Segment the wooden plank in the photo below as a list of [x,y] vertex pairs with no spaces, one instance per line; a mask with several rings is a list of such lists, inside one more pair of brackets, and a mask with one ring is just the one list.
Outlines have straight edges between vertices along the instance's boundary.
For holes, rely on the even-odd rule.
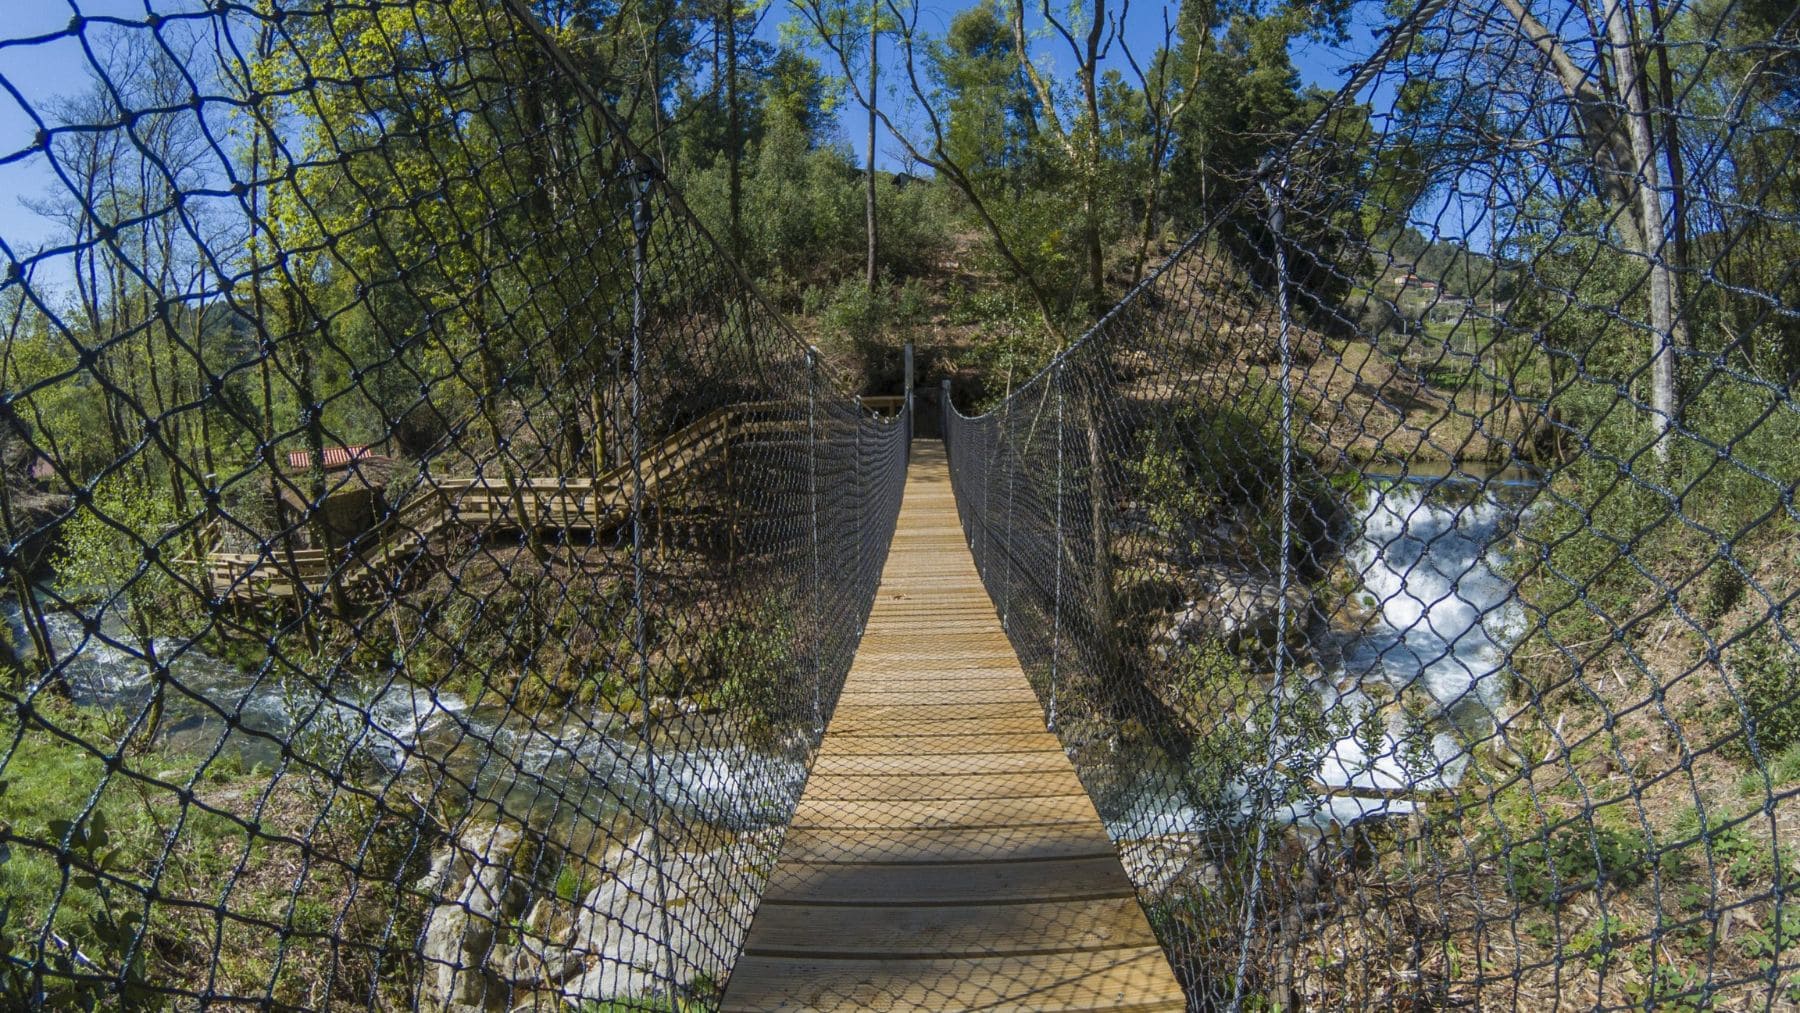
[[876,721],[899,718],[906,719],[923,726],[930,726],[939,721],[1005,721],[1009,719],[1038,716],[1029,705],[1022,708],[1015,702],[994,703],[964,702],[940,698],[902,704],[844,704],[834,712],[848,721]]
[[907,960],[842,960],[751,955],[739,961],[726,996],[726,1008],[740,1010],[926,1009],[1015,1010],[1049,1013],[1078,1010],[1184,1010],[1185,1002],[1160,948],[1142,947],[1086,953]]
[[1020,685],[1016,668],[1010,671],[996,666],[971,667],[966,669],[924,672],[911,671],[905,666],[884,661],[872,661],[868,668],[870,674],[880,676],[873,686],[854,686],[848,691],[853,693],[895,691],[902,692],[941,691],[952,692],[967,688],[1014,688]]
[[1115,854],[1101,856],[1024,862],[1008,857],[983,862],[914,864],[804,864],[785,860],[779,863],[767,887],[763,903],[845,903],[898,905],[989,902],[1012,903],[1104,897],[1134,897],[1134,892]]
[[817,800],[865,801],[894,799],[912,801],[1006,799],[1080,794],[1084,790],[1065,759],[1062,770],[996,773],[934,772],[918,774],[902,773],[866,774],[821,774],[815,770],[807,791]]
[[759,913],[758,931],[751,955],[822,956],[816,949],[820,937],[832,940],[831,956],[909,959],[1145,947],[1157,944],[1134,897],[1064,900],[1014,904],[999,918],[986,906],[962,905],[885,906],[776,904]]
[[812,768],[812,778],[848,775],[900,775],[936,777],[950,775],[988,775],[1021,772],[1068,772],[1068,759],[1059,751],[1036,750],[1024,752],[993,752],[852,754],[839,752],[820,753]]
[[840,698],[839,709],[858,707],[893,707],[998,704],[1022,703],[1035,705],[1039,702],[1036,694],[1027,686],[1019,685],[1016,681],[1009,685],[1004,682],[962,684],[949,688],[938,682],[917,687],[888,683],[878,690],[846,691]]
[[892,708],[885,708],[884,713],[870,714],[838,715],[843,725],[834,733],[846,736],[873,735],[888,737],[899,735],[979,735],[985,732],[1006,735],[1045,731],[1045,721],[1040,712],[1022,713],[997,717],[965,717],[953,713],[934,715],[929,720],[913,714],[898,713]]
[[1038,727],[1022,732],[1001,732],[985,733],[978,729],[962,732],[954,730],[936,733],[910,728],[888,733],[872,730],[857,735],[833,726],[822,753],[849,755],[965,755],[973,753],[996,754],[1014,752],[1060,752],[1060,744],[1037,722]]
[[1074,822],[1098,819],[1086,794],[1004,799],[960,799],[849,801],[803,798],[794,815],[794,825],[813,827],[854,827],[892,829],[961,826],[999,827],[1017,825]]
[[1115,855],[1114,847],[1098,824],[1085,821],[1024,827],[907,829],[833,828],[794,828],[786,835],[781,860],[812,864],[833,863],[927,863],[984,861],[1002,859],[1023,861]]

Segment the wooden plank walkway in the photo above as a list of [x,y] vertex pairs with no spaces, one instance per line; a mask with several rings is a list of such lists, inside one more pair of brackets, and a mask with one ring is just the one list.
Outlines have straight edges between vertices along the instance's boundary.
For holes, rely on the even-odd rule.
[[916,441],[902,509],[873,612],[769,886],[723,1000],[726,1010],[862,1009],[1181,1010],[1186,1003],[1088,796],[1051,732],[983,589],[958,523],[943,446]]

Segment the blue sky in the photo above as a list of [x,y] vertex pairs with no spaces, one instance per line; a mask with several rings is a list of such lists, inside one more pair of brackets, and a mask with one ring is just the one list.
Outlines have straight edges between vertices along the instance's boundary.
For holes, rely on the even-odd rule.
[[[1370,18],[1380,13],[1380,4],[1359,4],[1346,41],[1339,45],[1309,42],[1296,45],[1291,56],[1304,82],[1334,91],[1343,84],[1353,63],[1375,45]],[[1165,8],[1172,18],[1175,5],[1137,3],[1126,7],[1124,41],[1140,65],[1145,65],[1163,41],[1163,19]],[[958,13],[974,5],[974,1],[921,0],[918,27],[922,35],[940,38]],[[1076,66],[1065,42],[1060,39],[1042,38],[1034,48],[1041,67],[1066,74]],[[794,17],[788,0],[773,0],[760,26],[759,37],[775,42],[782,23]],[[880,164],[887,169],[904,168],[904,151],[891,137],[880,143]],[[860,153],[865,142],[861,107],[844,113],[852,122],[847,138]],[[1103,65],[1115,67],[1130,81],[1136,82],[1121,46],[1115,44]],[[881,54],[883,65],[890,68],[897,66],[892,43],[884,45]],[[1119,0],[1109,0],[1108,7],[1115,15],[1120,9]],[[1036,9],[1028,0],[1028,11]]]
[[[0,239],[18,255],[56,239],[57,227],[26,206],[26,201],[42,201],[60,189],[42,156],[30,151],[38,125],[32,115],[45,116],[56,97],[77,94],[89,87],[89,59],[79,38],[67,33],[72,17],[102,18],[115,17],[140,24],[148,12],[167,13],[194,9],[194,0],[8,0],[0,24],[0,158]],[[1356,53],[1369,51],[1372,37],[1366,24],[1357,25],[1345,46],[1310,44],[1296,48],[1294,60],[1305,81],[1330,89],[1340,86]],[[1129,9],[1126,35],[1140,61],[1147,59],[1161,41],[1162,6],[1141,4]],[[929,35],[941,34],[955,14],[970,4],[927,0],[919,24]],[[775,0],[765,15],[758,34],[773,41],[781,23],[792,16],[786,0]],[[1060,43],[1047,40],[1040,46],[1046,68],[1055,70],[1070,66],[1065,48],[1059,55]],[[892,169],[904,165],[903,152],[891,138],[882,143],[881,162]],[[1112,60],[1123,70],[1125,61],[1116,52]]]

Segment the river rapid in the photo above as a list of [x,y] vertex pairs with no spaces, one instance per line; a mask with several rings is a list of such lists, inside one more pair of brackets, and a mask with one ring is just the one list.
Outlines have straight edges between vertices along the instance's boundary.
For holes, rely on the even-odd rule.
[[[1343,563],[1356,585],[1347,602],[1324,601],[1306,636],[1312,660],[1304,675],[1279,688],[1286,706],[1315,708],[1325,718],[1325,733],[1276,740],[1261,769],[1250,769],[1224,786],[1224,799],[1196,800],[1188,777],[1151,775],[1123,781],[1096,801],[1115,839],[1122,841],[1205,829],[1268,805],[1270,818],[1319,831],[1372,818],[1413,813],[1420,803],[1400,796],[1455,786],[1464,775],[1472,745],[1490,732],[1510,687],[1508,652],[1525,630],[1524,614],[1513,582],[1505,575],[1509,548],[1537,490],[1535,484],[1507,477],[1482,482],[1440,476],[1404,479],[1370,475],[1343,534]],[[1293,797],[1295,781],[1313,786],[1296,801],[1268,803],[1254,800]],[[1414,702],[1410,708],[1399,705],[1403,694]]]
[[[341,675],[326,687],[270,664],[251,672],[217,659],[181,638],[157,638],[146,648],[114,609],[85,613],[45,611],[44,624],[58,677],[75,703],[109,710],[124,719],[147,711],[156,687],[150,657],[168,669],[157,749],[168,756],[272,768],[297,756],[333,774],[434,797],[487,805],[520,820],[552,814],[557,821],[599,824],[657,809],[737,831],[785,824],[803,788],[805,743],[772,752],[735,745],[646,738],[623,717],[597,709],[584,717],[564,708],[528,713],[502,706],[472,706],[461,696],[410,683],[396,675]],[[16,601],[0,603],[18,644],[31,644]]]
[[[366,781],[487,803],[521,819],[553,813],[599,824],[656,807],[733,830],[783,825],[804,787],[806,742],[771,751],[693,738],[648,744],[638,730],[616,713],[525,713],[499,706],[472,706],[461,696],[410,683],[394,674],[345,676],[324,687],[271,664],[248,672],[177,638],[157,638],[146,651],[114,609],[98,616],[48,610],[44,622],[60,677],[74,701],[131,716],[148,707],[154,687],[150,654],[168,669],[159,749],[199,759],[231,754],[243,766],[284,763],[283,742],[298,741],[305,758]],[[1357,585],[1348,608],[1331,609],[1309,632],[1312,674],[1282,688],[1290,702],[1309,702],[1325,715],[1331,731],[1321,739],[1278,741],[1272,753],[1280,768],[1331,789],[1278,807],[1275,818],[1318,828],[1413,810],[1414,803],[1393,795],[1452,786],[1463,776],[1469,743],[1489,730],[1508,689],[1507,651],[1523,630],[1523,614],[1505,570],[1505,551],[1534,491],[1524,483],[1386,479],[1370,476],[1346,531],[1342,556]],[[1218,820],[1172,777],[1145,763],[1142,776],[1106,777],[1095,799],[1116,840],[1193,830]],[[1227,787],[1226,807],[1248,815],[1259,771],[1250,770]],[[0,604],[19,644],[30,644],[16,602]],[[1407,713],[1394,702],[1402,691],[1430,701],[1429,713]]]

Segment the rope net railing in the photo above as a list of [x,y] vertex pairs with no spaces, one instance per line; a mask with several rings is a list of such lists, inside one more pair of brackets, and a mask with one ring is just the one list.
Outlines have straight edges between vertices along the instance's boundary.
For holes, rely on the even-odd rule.
[[946,413],[952,476],[969,542],[1010,637],[1113,837],[1194,1008],[1792,1008],[1800,999],[1800,912],[1794,896],[1800,812],[1800,557],[1797,243],[1800,23],[1790,5],[1747,3],[1448,3],[1408,9],[1306,127],[1263,139],[1270,157],[1255,177],[1221,182],[1223,211],[1046,370],[976,416]]
[[[735,958],[869,609],[901,496],[910,423],[870,413],[756,294],[666,183],[653,157],[659,124],[617,55],[561,45],[574,20],[546,24],[523,3],[333,1],[117,6],[0,40],[9,138],[0,167],[57,227],[42,240],[1,239],[0,574],[0,1004],[10,1008],[189,1008],[237,1002],[275,1008],[681,1008],[712,1003]],[[50,98],[50,78],[87,89]]]

